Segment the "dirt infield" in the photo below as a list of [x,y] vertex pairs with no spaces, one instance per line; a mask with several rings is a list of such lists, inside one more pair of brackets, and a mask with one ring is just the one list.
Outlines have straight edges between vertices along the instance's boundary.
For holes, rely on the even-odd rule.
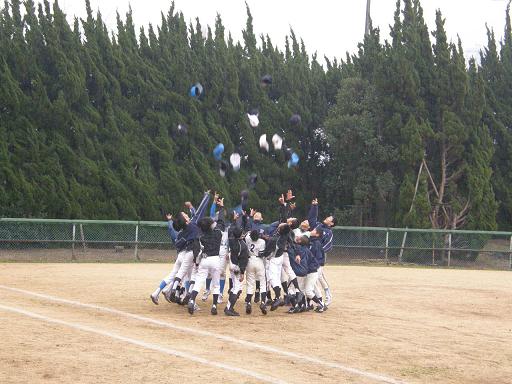
[[334,296],[334,302],[326,313],[286,314],[282,308],[265,316],[256,311],[250,316],[244,314],[239,318],[209,315],[209,303],[200,303],[202,310],[191,317],[184,308],[161,301],[157,307],[147,298],[170,266],[164,264],[0,264],[0,383],[32,382],[37,383],[142,383],[180,382],[197,383],[212,382],[241,383],[271,382],[294,383],[312,382],[323,383],[510,383],[512,375],[512,280],[510,272],[363,267],[328,267],[327,274]]

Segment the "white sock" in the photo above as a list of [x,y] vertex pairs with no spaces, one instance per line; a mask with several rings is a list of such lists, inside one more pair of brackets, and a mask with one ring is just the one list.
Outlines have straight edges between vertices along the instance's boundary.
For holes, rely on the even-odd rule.
[[153,292],[152,296],[157,297],[158,297],[161,291],[161,290],[159,287]]

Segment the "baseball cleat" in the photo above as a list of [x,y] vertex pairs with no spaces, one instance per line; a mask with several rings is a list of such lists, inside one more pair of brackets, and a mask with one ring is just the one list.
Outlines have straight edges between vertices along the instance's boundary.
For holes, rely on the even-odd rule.
[[296,295],[296,297],[297,303],[301,304],[304,298],[304,293],[300,291],[298,291]]
[[156,305],[160,304],[158,302],[158,296],[154,296],[152,293],[150,296],[151,301]]
[[325,306],[327,306],[331,304],[332,300],[332,296],[329,294],[330,295],[326,295],[325,302]]
[[170,298],[170,291],[168,291],[164,290],[163,292],[162,290],[162,293],[164,297],[167,302],[172,303],[171,299]]
[[297,307],[290,307],[288,311],[286,312],[290,314],[296,313],[295,310]]
[[275,311],[281,304],[283,302],[281,298],[277,298],[272,302],[270,310],[273,311]]
[[258,303],[260,300],[260,291],[256,291],[254,295],[254,303]]
[[217,315],[218,313],[217,308],[214,304],[211,309],[211,314],[213,315]]
[[180,303],[179,298],[177,298],[176,302],[177,304],[181,304],[184,305],[188,303],[190,299],[190,294],[187,293],[183,299],[182,298]]
[[249,315],[252,313],[252,307],[250,303],[246,303],[246,314]]
[[267,313],[267,309],[264,303],[262,302],[259,307],[263,315],[266,315]]
[[169,293],[169,298],[170,302],[175,303],[176,303],[176,290],[172,289],[171,289]]
[[320,305],[318,305],[315,310],[315,312],[320,313],[324,312],[324,306]]
[[228,316],[240,316],[239,313],[232,309],[228,309],[227,306],[224,310],[225,315]]
[[195,303],[193,301],[189,301],[188,305],[187,308],[188,306],[188,311],[190,315],[193,315],[194,313],[195,307]]
[[205,290],[204,294],[203,292],[202,300],[203,302],[207,300],[209,296],[210,292],[210,290]]

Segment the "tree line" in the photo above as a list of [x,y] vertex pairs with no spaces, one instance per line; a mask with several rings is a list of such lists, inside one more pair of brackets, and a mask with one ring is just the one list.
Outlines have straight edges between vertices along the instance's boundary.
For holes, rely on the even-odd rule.
[[[276,194],[291,188],[297,196],[298,215],[302,215],[312,197],[317,197],[325,213],[334,213],[342,224],[434,228],[511,229],[512,204],[512,128],[512,30],[508,8],[504,38],[497,43],[494,31],[488,29],[488,42],[478,61],[464,56],[461,41],[451,42],[447,37],[441,12],[436,13],[436,27],[431,33],[426,25],[420,0],[398,0],[390,40],[382,41],[379,29],[371,28],[356,52],[339,61],[309,54],[302,40],[291,30],[281,51],[267,35],[255,36],[249,7],[242,42],[235,42],[218,15],[213,28],[202,26],[199,20],[188,24],[173,3],[158,25],[135,29],[131,9],[125,17],[117,16],[117,31],[109,31],[99,11],[95,14],[86,0],[87,17],[69,24],[58,3],[11,0],[0,11],[0,212],[2,217],[29,217],[152,220],[162,218],[162,212],[181,210],[184,201],[198,199],[206,189],[218,190],[232,207],[239,204],[241,191],[247,188],[250,174],[259,176],[249,195],[250,204],[270,219],[276,215]],[[283,151],[261,151],[257,139],[266,132],[268,138],[277,132],[300,157],[299,167],[288,169]],[[211,149],[223,142],[226,155],[236,151],[242,155],[241,170],[221,177]],[[256,107],[259,113],[260,126],[252,128],[245,114]],[[189,88],[198,81],[205,87],[201,98],[190,97]],[[261,77],[270,74],[273,84],[262,86]],[[301,124],[290,124],[291,115],[300,114]]]

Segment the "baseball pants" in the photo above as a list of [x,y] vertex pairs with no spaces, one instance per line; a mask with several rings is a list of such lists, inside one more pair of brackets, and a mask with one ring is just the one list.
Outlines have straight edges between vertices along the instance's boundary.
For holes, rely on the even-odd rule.
[[[185,260],[187,260],[185,263],[187,266],[189,257],[192,260],[190,264],[193,264],[193,252],[191,251],[184,250],[180,252],[179,252],[177,256],[177,258],[172,270],[164,279],[164,280],[167,284],[166,291],[171,289],[173,287],[169,284],[173,282],[175,277],[178,276],[179,271],[180,271]],[[182,277],[179,278],[182,279]]]
[[284,254],[283,256],[270,258],[267,262],[268,266],[268,279],[272,288],[279,287],[281,286],[281,271],[283,262]]
[[242,282],[239,281],[240,274],[240,270],[238,266],[233,264],[230,261],[230,276],[233,282],[233,286],[230,292],[238,296],[238,292],[242,290]]
[[213,294],[220,294],[220,260],[219,256],[210,256],[202,259],[197,269],[197,273],[193,277],[191,281],[195,282],[193,290],[197,292],[201,292],[205,286],[207,278],[209,274],[212,276],[212,281],[211,285]]
[[247,287],[246,294],[254,294],[255,290],[256,281],[262,282],[261,286],[261,292],[264,294],[266,285],[265,271],[265,267],[263,259],[259,257],[251,256],[248,261],[248,264],[246,270],[246,275]]

